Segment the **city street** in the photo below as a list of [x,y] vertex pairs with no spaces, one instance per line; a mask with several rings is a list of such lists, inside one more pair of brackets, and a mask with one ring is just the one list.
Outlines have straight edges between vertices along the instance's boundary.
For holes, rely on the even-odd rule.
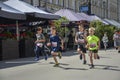
[[45,61],[43,57],[42,57],[40,61],[36,62],[33,57],[29,58],[24,58],[13,60],[5,61],[1,61],[0,64],[0,80],[120,80],[120,53],[116,52],[118,51],[114,49],[110,49],[106,51],[102,50],[99,51],[100,59],[101,60],[94,60],[95,68],[93,69],[89,69],[89,59],[88,54],[86,54],[87,60],[87,64],[85,65],[81,64],[83,63],[83,61],[79,59],[79,56],[76,51],[68,51],[63,53],[63,55],[62,59],[58,59],[60,63],[59,67],[53,67],[54,63],[54,61],[52,57],[49,57],[47,61]]

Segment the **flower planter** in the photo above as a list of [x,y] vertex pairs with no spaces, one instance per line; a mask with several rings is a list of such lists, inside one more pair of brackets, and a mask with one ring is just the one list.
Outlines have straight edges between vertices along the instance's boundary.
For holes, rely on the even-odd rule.
[[0,43],[0,60],[4,60],[15,59],[19,58],[19,52],[18,41],[16,40],[1,40]]
[[32,39],[26,39],[28,40],[22,39],[24,40],[20,40],[19,45],[20,58],[31,57],[35,56],[34,55],[34,40]]

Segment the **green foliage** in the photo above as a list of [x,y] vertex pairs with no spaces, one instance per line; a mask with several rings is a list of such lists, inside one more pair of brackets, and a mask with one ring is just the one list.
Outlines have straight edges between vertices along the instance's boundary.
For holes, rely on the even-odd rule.
[[15,35],[8,31],[7,31],[3,33],[5,35],[2,37],[4,40],[11,39],[16,39]]
[[97,35],[100,39],[101,40],[105,32],[106,32],[110,42],[113,41],[112,37],[113,39],[113,35],[115,28],[116,27],[109,25],[105,25],[101,22],[97,20],[96,21],[92,21],[90,24],[90,27],[94,27],[96,30],[95,31],[95,35]]
[[[62,17],[58,20],[56,20],[55,19],[54,24],[57,29],[57,31],[58,31],[60,36],[63,37],[64,37],[66,33],[67,33],[69,29],[66,27],[65,26],[69,21],[69,20],[64,17]],[[63,25],[61,24],[64,24],[64,27],[60,27]]]

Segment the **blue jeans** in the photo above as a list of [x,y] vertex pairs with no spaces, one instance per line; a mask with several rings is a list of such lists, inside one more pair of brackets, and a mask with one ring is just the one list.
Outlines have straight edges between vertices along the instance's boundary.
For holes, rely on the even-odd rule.
[[44,46],[42,47],[40,47],[36,45],[34,50],[35,54],[35,56],[38,60],[39,58],[39,54],[42,53],[42,55],[46,57],[47,55],[44,50]]
[[36,45],[34,50],[35,54],[35,57],[39,59],[39,53],[42,53],[43,51],[43,47],[40,47]]

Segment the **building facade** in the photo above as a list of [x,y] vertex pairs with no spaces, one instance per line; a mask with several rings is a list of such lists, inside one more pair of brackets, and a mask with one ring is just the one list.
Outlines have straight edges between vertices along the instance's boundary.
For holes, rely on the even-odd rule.
[[118,20],[120,23],[120,0],[118,0]]
[[102,18],[115,19],[113,20],[120,21],[120,0],[22,0],[29,3],[33,5],[34,6],[36,6],[44,9],[50,12],[54,12],[62,8],[65,8],[70,9],[76,12],[84,12],[88,14],[94,14]]
[[[120,22],[120,0],[22,0],[20,1],[24,1],[32,5],[43,9],[44,10],[48,11],[49,12],[55,12],[63,8],[66,8],[72,10],[76,12],[84,12],[88,14],[94,14],[104,19],[105,18],[112,19]],[[3,1],[5,0],[0,0]]]

